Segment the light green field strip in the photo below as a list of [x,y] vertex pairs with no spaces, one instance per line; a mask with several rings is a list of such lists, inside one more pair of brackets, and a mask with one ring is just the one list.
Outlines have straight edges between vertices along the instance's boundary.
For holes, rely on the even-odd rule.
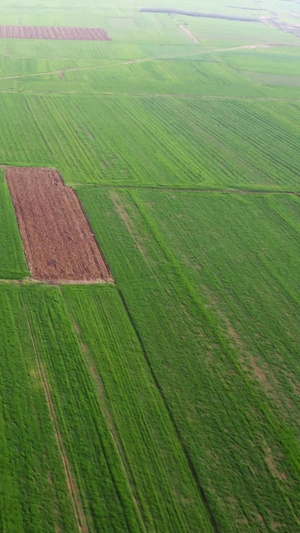
[[1,398],[0,411],[0,426],[1,430],[0,447],[0,459],[1,480],[0,499],[1,531],[8,533],[26,533],[33,530],[38,533],[52,533],[56,531],[75,533],[77,529],[74,511],[61,456],[47,403],[47,398],[33,346],[30,333],[20,298],[19,287],[8,287],[0,286],[0,311],[1,333],[0,356],[0,394]]
[[299,41],[299,46],[289,47],[273,47],[257,50],[249,51],[246,53],[242,50],[237,50],[231,53],[229,52],[222,58],[226,60],[226,63],[242,71],[257,72],[269,74],[276,74],[290,76],[299,76],[299,53],[300,39]]
[[[212,96],[216,94],[225,96],[230,95],[229,86],[232,91],[246,97],[263,94],[261,81],[254,83],[242,72],[247,70],[247,59],[248,53],[252,58],[253,48],[257,56],[260,49],[266,49],[274,46],[256,43],[247,45],[227,48],[212,48],[207,50],[201,46],[181,47],[167,46],[157,51],[157,55],[153,56],[150,49],[150,55],[146,56],[141,46],[138,57],[134,49],[134,56],[125,60],[113,59],[103,59],[77,60],[64,58],[54,60],[42,58],[2,57],[0,68],[0,87],[2,91],[17,89],[24,92],[53,92],[62,93],[72,90],[73,93],[94,92],[116,89],[116,82],[119,92],[125,89],[129,92],[167,93],[203,94],[205,91]],[[244,63],[242,68],[237,68],[238,60],[235,69],[225,64],[231,57],[243,51]],[[275,49],[281,51],[279,45]]]
[[29,271],[27,265],[22,242],[10,193],[4,177],[4,171],[0,168],[0,251],[0,279],[21,279],[29,275]]
[[297,190],[300,159],[298,147],[299,125],[296,120],[299,110],[295,105],[282,102],[257,102],[234,100],[203,100],[191,98],[165,98],[129,97],[53,96],[27,96],[2,94],[0,100],[0,109],[3,119],[0,134],[0,161],[4,164],[14,165],[47,166],[58,168],[68,184],[85,183],[101,183],[107,185],[130,185],[189,188],[235,188]]
[[[227,47],[253,43],[254,42],[261,43],[274,44],[299,45],[299,38],[295,35],[280,30],[261,23],[246,22],[240,23],[236,21],[224,20],[217,20],[193,17],[177,16],[176,19],[188,24],[189,29],[198,39],[203,46],[212,47]],[[244,16],[248,12],[244,11]]]
[[[80,196],[112,270],[115,280],[125,299],[134,324],[138,331],[150,364],[207,495],[214,515],[222,533],[273,531],[278,523],[284,532],[296,530],[298,505],[297,480],[299,476],[299,449],[294,428],[290,422],[295,419],[293,413],[287,418],[286,405],[296,400],[296,392],[291,392],[294,376],[285,386],[285,371],[279,372],[274,359],[273,370],[281,384],[278,400],[274,400],[254,372],[266,372],[270,362],[257,359],[254,350],[252,367],[248,367],[237,341],[229,333],[231,314],[225,305],[220,311],[213,301],[208,301],[204,286],[190,274],[190,261],[201,278],[202,263],[191,254],[201,254],[201,230],[193,218],[198,211],[204,218],[209,216],[204,205],[193,208],[193,203],[199,200],[192,198],[191,217],[186,226],[181,226],[180,219],[172,225],[172,236],[175,228],[187,246],[193,242],[184,258],[176,246],[176,238],[166,234],[163,226],[165,219],[189,212],[189,201],[182,196],[182,213],[171,206],[177,195],[170,193],[170,205],[164,206],[163,216],[155,211],[156,193],[142,201],[141,194],[134,192],[102,192],[89,187],[78,190]],[[209,262],[207,269],[212,271],[213,286],[207,291],[231,291],[230,282],[222,287],[223,254],[233,268],[233,278],[239,279],[238,259],[231,255],[231,235],[235,230],[235,209],[227,222],[221,218],[217,202],[212,212],[218,221],[216,238],[223,230],[226,240],[216,240],[220,250],[217,263]],[[278,303],[275,298],[268,306],[265,302],[259,321],[260,330],[270,357],[276,353],[269,334],[268,325],[274,318]],[[260,253],[254,247],[250,257],[258,259],[257,276],[262,275],[272,293],[279,282],[259,259],[265,255],[264,241],[259,241]],[[297,314],[291,314],[277,323],[278,332],[292,333]],[[298,305],[291,295],[292,284],[288,293],[280,286],[278,294],[290,311]],[[240,242],[241,254],[245,254],[253,241],[247,242],[250,221],[245,222],[244,241]],[[251,302],[253,291],[245,295],[245,306],[249,298],[249,313],[259,312],[260,300]],[[291,354],[287,366],[292,373],[296,364]],[[238,226],[243,226],[243,208]],[[291,337],[288,350],[294,345]],[[263,238],[269,240],[267,231]]]
[[66,461],[72,473],[73,496],[76,504],[77,513],[83,532],[136,532],[143,531],[142,523],[137,506],[133,499],[119,456],[102,409],[95,382],[81,350],[73,325],[59,288],[43,286],[23,286],[21,290],[25,308],[35,341],[36,350],[47,376],[62,442],[66,455]]
[[208,512],[202,499],[202,488],[194,478],[187,458],[162,396],[156,385],[146,359],[116,288],[111,286],[91,287],[63,286],[63,293],[74,320],[75,327],[81,340],[82,350],[86,358],[86,363],[96,382],[100,400],[122,460],[135,499],[147,531],[154,531],[176,533],[198,531],[208,532],[214,531]]
[[[263,103],[219,101],[210,102],[191,99],[149,99],[145,97],[138,99],[110,98],[94,99],[73,97],[68,116],[70,128],[77,131],[78,138],[90,153],[92,144],[101,158],[98,172],[102,182],[109,183],[145,185],[206,186],[256,187],[264,185],[281,188],[298,184],[297,172],[300,162],[298,146],[299,127],[286,119],[282,104],[277,108],[275,103],[265,111]],[[56,97],[55,101],[60,111],[65,100]],[[94,139],[89,139],[85,130],[79,127],[84,124]]]

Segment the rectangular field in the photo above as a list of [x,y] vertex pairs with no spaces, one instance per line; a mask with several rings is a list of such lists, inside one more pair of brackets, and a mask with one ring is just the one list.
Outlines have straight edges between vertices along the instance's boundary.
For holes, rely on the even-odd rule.
[[96,384],[102,409],[105,414],[124,468],[128,482],[140,510],[145,528],[140,531],[154,531],[166,533],[201,531],[208,533],[215,531],[202,494],[189,466],[186,454],[179,439],[161,394],[155,383],[146,358],[128,314],[116,287],[111,285],[62,286],[62,294],[72,317],[84,357]]
[[297,294],[299,283],[299,199],[284,195],[230,195],[152,191],[97,191],[95,187],[81,187],[79,192],[109,261],[119,288],[126,302],[151,367],[212,509],[223,533],[248,533],[267,531],[261,524],[280,524],[282,531],[297,531],[297,484],[299,453],[297,438],[298,395],[297,391],[299,331],[299,298]]
[[[67,95],[27,95],[2,93],[0,103],[2,126],[0,133],[0,159],[2,163],[11,166],[34,166],[59,168],[67,184],[84,183],[101,183],[107,185],[161,186],[185,188],[217,188],[222,187],[297,190],[300,160],[299,143],[299,130],[300,110],[295,103],[234,98],[230,99],[189,97],[168,95],[163,97],[77,94]],[[205,66],[201,71],[214,79],[211,85],[216,85],[221,75],[226,76],[226,69],[218,69],[218,76],[213,67]],[[134,71],[149,80],[143,68]],[[195,83],[198,73],[194,70],[190,83]],[[175,71],[175,67],[166,70],[166,76]],[[213,92],[208,83],[207,93]],[[233,92],[228,84],[226,90]],[[61,83],[68,81],[68,76]]]
[[22,300],[21,292],[17,286],[9,285],[0,285],[0,322],[1,326],[0,361],[0,394],[2,399],[0,407],[0,419],[1,437],[0,441],[1,471],[1,486],[0,497],[1,531],[25,533],[25,531],[33,530],[37,533],[51,533],[55,532],[74,533],[79,531],[72,502],[71,493],[60,452],[56,433],[49,407],[41,373]]
[[39,39],[70,40],[87,40],[106,41],[111,40],[111,38],[107,31],[103,28],[91,28],[69,27],[41,26],[0,26],[0,38],[27,39]]
[[53,281],[95,281],[99,280],[108,281],[110,277],[110,273],[74,190],[65,186],[58,172],[50,169],[24,168],[18,168],[8,167],[6,171],[7,180],[14,203],[18,221],[23,240],[30,269],[35,279]]

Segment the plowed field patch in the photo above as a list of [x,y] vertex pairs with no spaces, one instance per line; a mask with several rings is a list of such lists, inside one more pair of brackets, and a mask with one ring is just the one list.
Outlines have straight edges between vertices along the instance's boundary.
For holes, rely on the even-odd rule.
[[33,277],[38,280],[58,282],[86,282],[107,281],[111,280],[111,274],[94,236],[76,193],[73,189],[65,185],[60,175],[56,170],[44,168],[7,167],[6,172],[7,180],[13,200],[30,270]]
[[90,28],[70,27],[36,26],[0,26],[0,38],[31,39],[43,39],[66,40],[89,40],[106,41],[111,40],[111,38],[107,31],[103,28]]

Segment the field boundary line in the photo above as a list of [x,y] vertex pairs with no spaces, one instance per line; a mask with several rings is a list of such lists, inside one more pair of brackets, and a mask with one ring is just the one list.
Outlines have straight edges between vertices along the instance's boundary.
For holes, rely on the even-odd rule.
[[26,97],[35,96],[50,96],[54,98],[58,95],[77,95],[91,96],[96,98],[105,96],[110,97],[147,98],[173,98],[207,100],[235,101],[258,102],[282,102],[299,103],[300,99],[292,97],[291,98],[275,97],[268,96],[264,97],[233,96],[227,95],[228,96],[216,95],[204,95],[193,93],[143,93],[133,92],[129,93],[123,92],[99,91],[87,92],[89,91],[80,91],[56,90],[55,93],[49,92],[40,92],[32,90],[24,90],[20,91],[16,90],[0,90],[0,94],[21,94]]
[[41,360],[37,343],[32,328],[26,305],[20,287],[20,297],[26,318],[32,343],[35,351],[38,369],[43,386],[48,406],[49,412],[53,425],[55,438],[60,453],[68,487],[74,509],[74,513],[78,527],[78,531],[82,531],[84,533],[89,533],[89,529],[78,489],[75,476],[74,476],[68,460],[59,426],[58,420],[47,375],[46,370]]
[[138,502],[138,498],[135,492],[134,487],[131,481],[131,476],[127,464],[125,451],[119,437],[119,432],[109,408],[107,398],[105,387],[103,380],[97,369],[94,357],[91,353],[89,348],[83,341],[81,334],[81,329],[75,321],[74,316],[69,306],[67,299],[61,290],[62,296],[69,314],[75,335],[78,341],[83,358],[86,364],[87,371],[91,376],[95,386],[97,394],[101,402],[101,406],[111,435],[117,451],[120,458],[120,462],[125,476],[132,499],[143,528],[143,532],[146,532],[146,528],[143,516],[143,512]]
[[90,187],[117,190],[149,190],[165,192],[171,192],[199,194],[205,194],[209,193],[244,195],[257,195],[261,194],[266,195],[291,195],[300,196],[300,191],[271,189],[257,189],[227,188],[196,188],[172,187],[149,185],[123,185],[99,183],[100,184],[90,183],[72,183],[70,186],[77,188],[84,187]]

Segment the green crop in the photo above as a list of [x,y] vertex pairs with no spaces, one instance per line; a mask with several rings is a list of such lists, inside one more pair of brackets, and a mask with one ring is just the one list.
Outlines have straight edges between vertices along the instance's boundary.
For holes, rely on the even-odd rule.
[[86,359],[96,381],[101,403],[121,458],[132,491],[132,495],[138,504],[145,530],[157,530],[167,532],[188,532],[199,529],[208,532],[213,531],[208,513],[202,500],[202,495],[189,467],[186,451],[180,441],[162,394],[158,389],[145,354],[117,290],[115,287],[74,287],[64,286],[63,292],[78,332]]
[[[299,530],[299,317],[300,157],[299,36],[297,3],[266,1],[262,4],[241,0],[236,7],[221,0],[206,3],[203,9],[219,18],[141,12],[134,0],[73,0],[66,6],[59,0],[33,5],[29,0],[1,1],[1,25],[104,26],[113,37],[111,42],[0,39],[0,477],[0,529],[5,533],[294,533]],[[77,193],[114,277],[110,284],[52,286],[31,280],[23,245],[5,175],[5,166],[54,167]],[[195,0],[165,0],[164,8],[193,10],[200,9]],[[258,22],[221,21],[221,17],[256,18]],[[158,0],[148,0],[148,7],[160,7]]]
[[[293,283],[297,284],[296,254],[293,258],[294,269],[290,275],[289,290],[286,280],[276,322],[275,314],[279,297],[274,288],[279,280],[271,275],[264,257],[264,241],[276,252],[275,237],[285,247],[283,222],[278,218],[278,228],[272,229],[273,214],[266,212],[266,221],[262,227],[260,210],[255,210],[255,201],[263,202],[254,196],[249,203],[231,196],[151,192],[102,192],[92,188],[80,188],[79,192],[139,334],[152,369],[165,398],[217,520],[222,526],[222,531],[239,531],[242,523],[245,531],[260,531],[261,515],[268,525],[283,520],[288,530],[296,527],[297,478],[299,474],[299,447],[296,440],[296,375],[295,363],[297,342],[290,340],[285,351],[294,349],[285,365],[294,374],[287,383],[284,367],[278,368],[275,362],[268,368],[271,357],[284,357],[282,350],[285,319],[280,319],[284,303],[290,315],[286,317],[286,328],[293,328],[296,323],[298,304],[292,299]],[[241,286],[235,296],[237,305],[244,294],[244,322],[250,329],[248,333],[241,332],[238,321],[243,321],[241,310],[231,324],[231,299],[224,305],[218,304],[222,295],[232,295],[241,275]],[[255,280],[263,286],[269,281],[274,300],[266,306]],[[253,277],[253,289],[246,269],[239,274],[239,263],[243,257]],[[246,254],[249,246],[253,247],[251,258],[258,261],[256,273]],[[279,387],[279,399],[273,399],[271,380]],[[259,328],[268,326],[272,320],[277,334]],[[242,248],[235,259],[233,246],[235,242]],[[260,351],[264,337],[270,354]],[[256,356],[254,334],[260,340]],[[271,376],[265,389],[264,372]],[[285,414],[288,404],[290,408],[289,421]],[[243,214],[249,204],[249,219]],[[232,277],[226,279],[226,267]],[[248,313],[253,313],[253,327]],[[210,258],[217,248],[218,256]],[[289,248],[288,243],[284,249],[287,255]],[[294,413],[289,402],[294,402]],[[228,254],[228,268],[226,262],[226,250]]]
[[62,530],[71,533],[76,529],[72,505],[53,424],[48,407],[46,394],[40,368],[34,348],[34,339],[28,323],[18,287],[0,285],[0,318],[1,326],[0,371],[1,375],[0,386],[1,403],[0,414],[1,437],[0,441],[1,475],[0,507],[1,511],[1,530],[9,533],[31,531],[51,533],[56,530]]
[[0,269],[0,278],[5,279],[20,279],[25,277],[29,274],[24,252],[21,238],[12,201],[9,190],[4,178],[4,173],[0,170],[0,252],[1,256]]

